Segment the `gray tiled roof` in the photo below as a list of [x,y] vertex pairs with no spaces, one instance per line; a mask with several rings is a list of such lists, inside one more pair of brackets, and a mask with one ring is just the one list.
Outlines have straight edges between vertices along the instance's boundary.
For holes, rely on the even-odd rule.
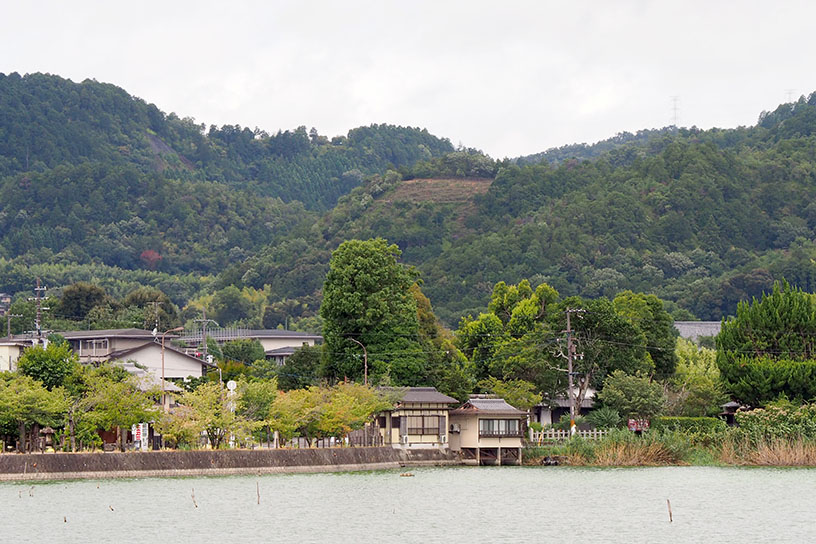
[[520,416],[525,415],[525,412],[519,410],[507,403],[504,399],[498,398],[470,398],[464,405],[451,413],[471,413],[475,412],[493,414],[512,415],[516,415]]
[[719,334],[721,327],[721,321],[675,321],[674,326],[681,337],[695,341],[701,336],[716,336]]
[[154,338],[153,332],[135,328],[128,329],[89,330],[79,331],[69,331],[59,332],[57,333],[67,339],[74,339],[109,338],[113,337],[124,338]]

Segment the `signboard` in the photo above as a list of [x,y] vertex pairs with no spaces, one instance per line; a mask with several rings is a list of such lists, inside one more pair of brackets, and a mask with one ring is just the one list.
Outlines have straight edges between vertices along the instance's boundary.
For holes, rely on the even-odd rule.
[[141,438],[141,451],[148,451],[149,441],[149,430],[148,423],[139,423]]
[[631,431],[645,431],[649,430],[649,420],[645,419],[628,419],[628,429]]
[[131,431],[133,438],[134,447],[143,451],[148,451],[148,446],[149,428],[148,423],[140,423],[132,425]]

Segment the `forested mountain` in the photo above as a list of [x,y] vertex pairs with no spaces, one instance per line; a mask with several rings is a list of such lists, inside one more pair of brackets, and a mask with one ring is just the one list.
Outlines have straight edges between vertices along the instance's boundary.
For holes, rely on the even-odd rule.
[[[623,132],[605,140],[592,144],[581,143],[564,145],[556,148],[552,148],[542,152],[517,158],[513,162],[521,165],[545,162],[552,164],[558,164],[568,160],[584,160],[597,158],[613,151],[618,151],[617,156],[624,158],[629,156],[632,150],[645,147],[651,142],[662,136],[677,131],[676,127],[665,127],[661,129],[646,129],[640,130],[635,133]],[[620,148],[625,148],[622,152]]]
[[237,126],[209,127],[165,113],[115,86],[89,81],[77,84],[53,75],[0,75],[0,288],[17,293],[39,276],[55,287],[80,280],[101,284],[116,297],[141,284],[160,288],[181,306],[191,299],[240,300],[242,288],[252,288],[252,308],[269,309],[269,327],[305,308],[314,316],[331,253],[344,239],[382,237],[402,248],[402,261],[417,267],[437,314],[451,327],[463,316],[483,310],[496,282],[548,282],[563,295],[612,296],[623,290],[654,293],[666,300],[675,316],[715,319],[735,311],[737,301],[756,296],[781,277],[809,291],[816,290],[816,94],[761,114],[757,126],[709,130],[668,128],[621,135],[594,145],[567,146],[517,160],[496,161],[473,149],[454,150],[448,141],[418,129],[380,125],[358,128],[332,140],[304,127],[272,134]]
[[89,161],[135,165],[143,172],[159,172],[166,178],[186,180],[216,181],[251,190],[263,196],[279,197],[286,202],[298,200],[310,209],[330,208],[339,197],[361,182],[362,176],[382,171],[386,166],[403,167],[453,150],[450,141],[432,136],[425,130],[385,125],[374,125],[351,130],[347,135],[329,139],[303,126],[271,135],[261,130],[231,125],[206,127],[189,118],[180,119],[174,114],[166,115],[157,108],[113,85],[88,80],[78,83],[47,74],[12,75],[0,75],[0,176],[33,171],[41,171],[65,164],[79,164]]
[[130,270],[143,269],[175,273],[216,273],[232,262],[240,262],[260,248],[291,235],[302,225],[314,222],[318,210],[332,206],[338,198],[362,182],[365,176],[393,167],[406,167],[452,150],[450,142],[433,136],[424,130],[384,125],[357,128],[331,140],[303,127],[271,135],[239,126],[206,127],[162,111],[112,85],[88,81],[78,84],[49,74],[0,75],[0,254],[12,268],[18,263],[93,263]]
[[[726,130],[683,129],[656,134],[644,145],[620,146],[594,160],[567,160],[556,166],[545,162],[532,165],[497,163],[475,153],[456,153],[372,180],[340,200],[337,207],[305,237],[274,245],[222,274],[221,284],[269,285],[290,297],[319,290],[329,253],[342,239],[382,236],[402,247],[404,261],[417,267],[425,281],[423,288],[446,323],[455,325],[459,317],[482,309],[495,282],[516,282],[528,277],[534,285],[545,281],[567,295],[612,296],[625,289],[654,293],[668,301],[677,317],[715,319],[734,312],[737,303],[770,288],[774,279],[783,278],[810,291],[816,289],[816,148],[816,95],[763,114],[755,127]],[[495,177],[473,185],[462,178],[483,177],[494,170]],[[413,179],[417,170],[430,179],[423,180]]]

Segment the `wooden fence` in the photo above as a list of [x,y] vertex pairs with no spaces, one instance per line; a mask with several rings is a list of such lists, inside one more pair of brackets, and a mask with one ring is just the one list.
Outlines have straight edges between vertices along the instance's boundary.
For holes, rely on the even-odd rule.
[[[549,429],[540,432],[530,431],[530,444],[539,445],[547,443],[552,443],[563,442],[570,438],[570,433],[566,430]],[[574,436],[585,439],[594,440],[602,438],[608,434],[608,431],[602,430],[578,430]]]

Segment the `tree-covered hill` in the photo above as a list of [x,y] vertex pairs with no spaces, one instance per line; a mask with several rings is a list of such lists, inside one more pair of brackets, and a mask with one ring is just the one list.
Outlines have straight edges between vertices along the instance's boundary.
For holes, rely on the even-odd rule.
[[337,199],[361,183],[365,176],[398,167],[408,168],[452,150],[450,141],[432,136],[425,130],[381,124],[357,128],[331,140],[303,127],[272,134],[237,126],[209,127],[164,112],[116,86],[89,80],[78,83],[49,74],[0,74],[0,256],[12,264],[35,263],[97,264],[129,270],[155,270],[174,274],[217,273],[230,263],[241,261],[264,246],[290,236],[300,227],[315,222],[318,210],[333,206]]
[[317,307],[331,252],[346,239],[381,237],[401,247],[403,262],[416,266],[424,281],[422,288],[445,323],[455,325],[461,316],[482,311],[496,283],[547,282],[565,296],[612,296],[621,291],[652,292],[667,301],[675,316],[714,319],[734,312],[738,301],[756,296],[782,278],[810,292],[816,289],[816,94],[762,113],[756,126],[713,130],[667,128],[627,134],[590,146],[566,146],[524,159],[496,161],[475,150],[459,149],[423,130],[381,124],[358,128],[331,139],[302,127],[273,134],[238,126],[209,127],[166,113],[114,86],[91,81],[76,83],[51,75],[0,75],[0,264],[5,290],[18,292],[37,275],[62,285],[79,280],[102,284],[119,296],[138,284],[160,287],[179,305],[200,294],[250,286],[281,316],[290,307]]
[[[524,165],[495,162],[477,153],[457,153],[375,178],[340,200],[337,207],[303,237],[268,247],[256,256],[225,271],[219,284],[273,285],[273,291],[296,297],[319,290],[330,251],[344,239],[381,236],[401,246],[404,261],[417,267],[424,280],[423,291],[430,297],[439,316],[451,326],[462,316],[482,309],[495,283],[530,278],[533,284],[547,282],[566,295],[611,296],[626,289],[654,293],[669,301],[676,316],[715,319],[734,312],[738,301],[757,296],[781,277],[809,291],[816,287],[816,146],[816,95],[763,114],[757,126],[727,130],[680,129],[653,135],[646,144],[617,147],[595,159]],[[449,178],[458,160],[460,178],[493,169],[496,178],[484,194],[475,194],[463,183],[461,197],[420,201],[400,178],[413,179],[419,171],[425,178]]]
[[166,115],[155,106],[131,95],[116,86],[89,80],[79,83],[48,74],[30,74],[23,76],[13,73],[8,75],[0,74],[0,177],[31,171],[41,172],[65,164],[77,165],[89,161],[134,165],[145,173],[160,172],[165,178],[221,182],[288,202],[298,200],[310,209],[328,209],[341,196],[360,183],[363,176],[383,171],[387,167],[408,167],[419,161],[433,158],[453,149],[448,140],[435,137],[425,130],[387,125],[375,125],[353,129],[347,135],[328,138],[304,127],[268,134],[262,130],[232,125],[206,127],[190,118],[181,119],[173,113]]

